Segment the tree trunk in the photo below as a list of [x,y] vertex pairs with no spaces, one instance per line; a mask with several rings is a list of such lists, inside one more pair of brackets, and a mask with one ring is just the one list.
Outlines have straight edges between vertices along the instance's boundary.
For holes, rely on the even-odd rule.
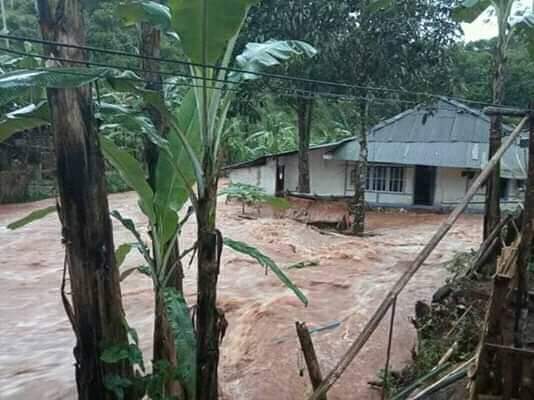
[[311,99],[301,98],[297,100],[296,112],[297,114],[298,142],[298,193],[310,193],[310,183],[309,160],[309,152],[311,127],[313,107],[313,100]]
[[[528,269],[532,254],[532,246],[534,239],[534,115],[530,117],[529,125],[529,142],[528,171],[524,205],[522,231],[521,240],[518,251],[517,269],[518,273],[518,286],[516,304],[516,311],[514,333],[514,345],[521,348],[525,345],[524,341],[528,314],[528,295],[529,273]],[[531,109],[534,105],[531,103],[529,108]]]
[[[216,305],[217,295],[217,282],[219,273],[220,257],[222,249],[222,239],[215,227],[217,191],[217,178],[207,179],[206,195],[199,199],[197,209],[198,247],[197,315],[196,319],[198,344],[197,357],[197,400],[216,400],[218,396],[218,378],[219,344],[224,334],[224,329],[222,325],[224,318],[217,309]],[[206,166],[205,171],[211,169]]]
[[[140,52],[142,56],[160,58],[161,41],[160,31],[149,24],[143,23],[141,26],[141,45]],[[147,59],[142,59],[143,78],[148,81],[146,84],[146,89],[162,92],[162,83],[160,71],[160,65],[158,61]],[[145,161],[148,171],[149,183],[152,188],[155,188],[156,170],[159,154],[159,148],[154,144],[145,136],[144,139],[144,155]],[[149,115],[157,131],[162,135],[165,131],[161,114],[156,108],[150,105],[146,105],[145,109]]]
[[367,175],[368,163],[368,141],[367,137],[368,121],[368,104],[367,100],[363,99],[360,102],[360,115],[359,146],[360,144],[359,160],[356,165],[356,170],[354,186],[354,195],[351,202],[351,213],[353,217],[353,221],[351,230],[353,234],[360,235],[364,233],[365,229],[365,196]]
[[[111,364],[105,363],[99,359],[103,349],[112,345],[125,345],[128,341],[124,313],[122,305],[118,270],[115,263],[113,238],[104,175],[104,165],[98,142],[97,129],[94,119],[90,87],[73,89],[49,89],[47,93],[53,125],[60,202],[62,227],[72,295],[72,322],[76,337],[74,352],[78,398],[84,400],[105,399],[114,400],[116,396],[105,388],[104,382],[108,376],[118,375],[124,378],[131,378],[133,372],[127,361]],[[38,0],[41,33],[45,40],[84,46],[85,40],[81,0],[61,0],[52,11],[47,0]],[[80,50],[49,46],[45,52],[58,57],[85,60],[85,54]],[[134,395],[128,391],[124,398],[133,399]]]
[[[178,362],[174,340],[174,336],[168,320],[162,295],[162,288],[155,287],[155,315],[153,337],[153,364],[157,365],[160,361],[165,361],[174,369],[178,367]],[[159,58],[161,54],[161,35],[158,29],[149,24],[143,23],[141,27],[141,55],[153,58]],[[156,172],[159,156],[159,148],[145,136],[144,143],[144,157],[148,172],[148,181],[154,192],[156,187]],[[146,89],[162,92],[162,81],[159,61],[144,58],[141,66],[144,71],[144,79],[148,81],[146,85]],[[174,287],[179,293],[183,293],[183,270],[179,255],[179,246],[176,240],[175,249],[169,260],[169,269],[174,263],[178,263],[168,283],[168,287]],[[146,104],[145,108],[160,136],[166,136],[167,128],[164,124],[162,115],[156,108]],[[165,383],[165,395],[179,399],[185,399],[182,384],[171,377]]]
[[[486,189],[486,207],[484,221],[484,239],[491,233],[500,220],[500,162],[487,180]],[[500,33],[498,38],[496,50],[495,63],[495,68],[493,84],[493,103],[497,105],[502,104],[504,97],[504,81],[505,57],[504,53],[505,49],[505,42],[504,33]],[[501,145],[502,129],[502,116],[491,116],[488,160],[492,157]],[[500,252],[500,242],[492,258],[495,263],[496,257]]]

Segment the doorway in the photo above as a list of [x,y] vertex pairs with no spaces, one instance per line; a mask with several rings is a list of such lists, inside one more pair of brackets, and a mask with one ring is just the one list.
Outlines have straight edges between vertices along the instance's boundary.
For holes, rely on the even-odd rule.
[[436,167],[426,166],[416,166],[415,169],[414,197],[414,205],[424,205],[429,206],[433,205],[434,199],[434,194],[436,174]]
[[285,166],[281,166],[279,165],[277,166],[276,177],[276,183],[275,190],[276,196],[283,196],[285,187]]

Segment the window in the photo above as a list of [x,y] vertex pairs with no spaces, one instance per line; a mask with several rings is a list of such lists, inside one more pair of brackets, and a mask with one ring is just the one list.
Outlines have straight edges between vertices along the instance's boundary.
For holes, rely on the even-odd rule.
[[405,188],[405,175],[403,167],[371,166],[368,169],[366,185],[366,189],[370,191],[403,193]]
[[373,191],[386,191],[387,171],[387,167],[379,166],[375,166],[377,167],[373,167],[372,188]]
[[403,192],[404,190],[404,169],[401,167],[390,167],[390,171],[389,190],[391,192]]

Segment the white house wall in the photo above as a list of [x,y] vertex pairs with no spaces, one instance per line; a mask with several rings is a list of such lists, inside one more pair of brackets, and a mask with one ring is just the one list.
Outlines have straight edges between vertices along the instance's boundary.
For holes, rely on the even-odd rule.
[[[346,197],[354,195],[354,190],[350,182],[351,172],[355,163],[342,161],[323,159],[327,149],[319,149],[309,152],[311,193],[317,195]],[[276,179],[277,165],[285,166],[285,191],[296,192],[298,185],[298,159],[297,154],[278,157],[278,161],[274,158],[268,159],[265,165],[234,169],[229,172],[230,181],[254,185],[263,188],[267,194],[274,195],[276,190]],[[462,175],[463,169],[457,168],[444,168],[438,167],[436,173],[435,189],[433,205],[437,207],[453,207],[463,199],[468,189],[468,185],[472,183],[474,179]],[[373,205],[408,206],[413,205],[415,180],[415,166],[404,166],[405,182],[403,193],[366,191],[365,198],[368,203]],[[511,205],[522,196],[518,190],[518,180],[509,180],[508,185],[508,195],[504,202],[507,205]],[[484,209],[485,189],[481,188],[476,194],[469,207],[474,210],[480,210]],[[387,165],[370,163],[370,165]]]
[[[312,194],[323,196],[345,196],[345,162],[341,161],[324,159],[323,157],[327,150],[327,148],[309,151],[310,179],[310,190]],[[285,167],[285,190],[292,192],[298,192],[298,157],[296,153],[288,156],[279,157],[278,164]]]
[[252,167],[242,168],[238,168],[230,170],[229,174],[229,178],[232,183],[239,183],[252,185],[259,186],[261,185],[261,166],[254,166]]
[[271,195],[275,195],[276,191],[276,159],[269,159],[266,164],[267,165],[262,166],[261,173],[261,183],[260,187],[264,189],[266,193]]
[[462,169],[456,168],[437,168],[434,197],[434,205],[438,205],[450,203],[457,203],[462,200],[466,193],[468,181],[467,177],[462,175]]
[[266,164],[261,166],[255,166],[230,170],[229,174],[229,178],[232,183],[238,183],[254,185],[264,189],[267,194],[274,195],[276,186],[276,160],[268,160]]

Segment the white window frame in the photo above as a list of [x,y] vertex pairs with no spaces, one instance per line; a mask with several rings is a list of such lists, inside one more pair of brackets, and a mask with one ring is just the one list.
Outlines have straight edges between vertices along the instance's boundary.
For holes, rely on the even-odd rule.
[[[366,191],[371,192],[402,194],[406,193],[407,181],[407,170],[404,166],[381,164],[374,164],[368,166],[366,187]],[[392,190],[393,184],[395,183],[401,186],[400,190]],[[392,171],[399,170],[400,172],[400,179],[398,176],[394,177]],[[376,171],[380,171],[379,179],[376,178]]]

